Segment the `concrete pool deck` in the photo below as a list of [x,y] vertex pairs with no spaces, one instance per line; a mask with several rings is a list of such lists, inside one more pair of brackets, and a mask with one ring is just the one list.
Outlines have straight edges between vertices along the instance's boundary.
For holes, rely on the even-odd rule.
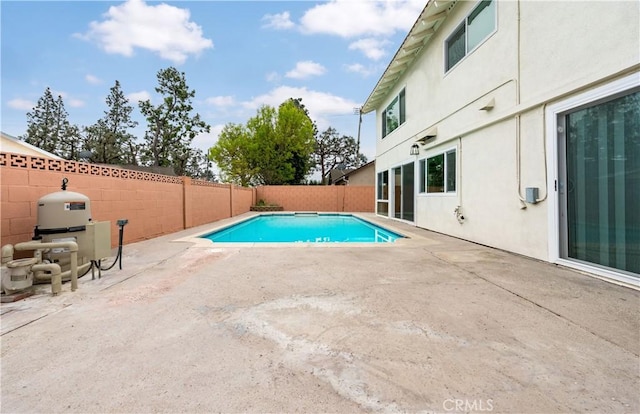
[[37,296],[1,306],[1,412],[190,412],[515,412],[519,413],[598,412],[640,412],[640,292],[596,279],[575,271],[368,215],[372,221],[412,237],[397,244],[366,246],[222,246],[184,241],[215,226],[207,225],[151,240],[124,246],[123,269],[104,272],[101,279],[82,278],[75,293],[65,283],[61,295],[50,297],[48,284],[39,286]]

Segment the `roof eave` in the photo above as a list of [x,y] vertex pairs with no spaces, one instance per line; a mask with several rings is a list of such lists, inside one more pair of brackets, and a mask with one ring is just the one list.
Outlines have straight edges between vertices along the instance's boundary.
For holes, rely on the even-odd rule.
[[427,3],[401,45],[397,51],[369,96],[361,108],[361,112],[364,114],[374,111],[379,104],[388,94],[390,89],[394,87],[398,80],[402,75],[411,65],[422,49],[428,42],[430,38],[434,35],[441,23],[447,16],[452,7],[456,2],[456,0],[428,0]]

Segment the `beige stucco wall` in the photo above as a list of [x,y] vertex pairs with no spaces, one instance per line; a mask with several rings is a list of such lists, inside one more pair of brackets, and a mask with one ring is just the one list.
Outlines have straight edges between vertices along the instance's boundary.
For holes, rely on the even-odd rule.
[[[448,72],[444,73],[444,41],[478,2],[459,2],[413,64],[399,80],[394,89],[376,111],[378,130],[376,171],[383,171],[405,163],[435,155],[451,148],[458,149],[457,193],[453,195],[428,194],[416,195],[416,225],[477,242],[546,260],[549,256],[547,181],[546,155],[545,106],[638,69],[640,61],[639,10],[637,2],[530,2],[500,1],[497,5],[497,31]],[[380,131],[382,111],[402,88],[406,88],[406,122],[382,140]],[[538,187],[543,202],[525,205],[518,199],[517,158],[521,161],[521,196],[525,194],[525,187]],[[410,146],[433,126],[437,127],[437,139],[420,148],[420,156],[409,156]],[[454,209],[461,205],[466,221],[461,225],[455,218]],[[479,109],[492,98],[496,106],[488,112]],[[516,146],[519,128],[521,152],[518,158]],[[416,162],[416,180],[419,169]]]
[[349,174],[348,179],[348,185],[353,186],[375,186],[375,163],[370,163]]

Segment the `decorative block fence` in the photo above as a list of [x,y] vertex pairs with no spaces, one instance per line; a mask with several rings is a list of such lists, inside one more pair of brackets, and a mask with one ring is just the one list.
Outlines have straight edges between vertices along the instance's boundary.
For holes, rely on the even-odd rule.
[[257,188],[257,200],[263,200],[268,203],[280,205],[287,211],[347,212],[374,212],[375,194],[373,186],[262,186]]
[[267,186],[255,188],[245,188],[232,185],[123,169],[107,166],[9,153],[0,153],[1,246],[30,240],[37,220],[37,202],[42,196],[60,190],[62,179],[66,177],[69,181],[67,190],[84,194],[91,200],[93,221],[112,221],[112,246],[117,246],[118,230],[116,223],[118,219],[129,219],[124,231],[124,244],[148,239],[245,213],[260,199],[283,206],[287,211],[331,211],[372,212],[374,208],[374,187],[328,186]]

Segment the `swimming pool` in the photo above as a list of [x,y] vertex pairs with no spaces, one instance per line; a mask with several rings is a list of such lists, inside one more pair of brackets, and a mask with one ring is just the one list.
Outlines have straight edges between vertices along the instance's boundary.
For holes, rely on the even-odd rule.
[[289,242],[336,243],[390,243],[403,236],[373,224],[349,214],[297,214],[276,214],[260,215],[220,230],[201,236],[214,242]]

